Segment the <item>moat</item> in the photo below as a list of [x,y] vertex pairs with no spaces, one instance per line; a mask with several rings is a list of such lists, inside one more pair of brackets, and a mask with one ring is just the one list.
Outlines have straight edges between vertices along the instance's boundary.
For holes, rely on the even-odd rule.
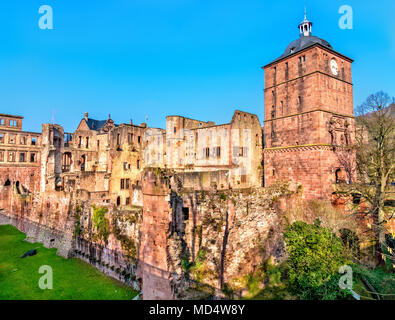
[[[116,280],[106,276],[90,265],[76,258],[66,259],[56,254],[56,248],[47,249],[41,243],[31,243],[24,241],[26,235],[13,226],[9,225],[0,225],[0,300],[6,300],[25,299],[40,300],[89,300],[93,299],[98,300],[131,300],[139,293]],[[38,280],[46,274],[38,272],[41,266],[49,266],[52,268],[53,284],[53,289],[40,289]],[[33,249],[37,249],[37,254],[23,258],[20,257],[26,252]]]

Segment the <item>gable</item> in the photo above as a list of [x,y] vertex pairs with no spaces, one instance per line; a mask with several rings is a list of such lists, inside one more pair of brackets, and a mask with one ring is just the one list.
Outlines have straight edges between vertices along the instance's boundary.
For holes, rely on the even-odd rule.
[[82,119],[76,130],[82,130],[89,131],[90,129],[87,124],[85,120],[86,119]]

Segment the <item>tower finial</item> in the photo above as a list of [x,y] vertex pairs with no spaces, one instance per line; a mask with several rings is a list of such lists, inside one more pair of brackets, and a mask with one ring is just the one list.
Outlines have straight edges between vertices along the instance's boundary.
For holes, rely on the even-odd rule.
[[306,5],[304,8],[304,20],[298,26],[298,27],[300,31],[300,36],[311,36],[311,32],[312,22],[311,23],[308,19],[307,21],[307,14]]

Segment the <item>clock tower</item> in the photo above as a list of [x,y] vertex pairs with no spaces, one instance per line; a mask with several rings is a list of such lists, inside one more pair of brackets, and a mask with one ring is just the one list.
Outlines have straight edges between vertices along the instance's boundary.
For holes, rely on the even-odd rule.
[[301,184],[304,198],[309,199],[326,198],[333,191],[333,184],[342,181],[348,181],[352,179],[337,151],[354,142],[353,88],[351,74],[351,64],[353,60],[334,50],[328,42],[318,37],[312,35],[312,22],[308,21],[305,14],[304,20],[298,25],[299,33],[299,38],[291,42],[281,56],[264,66],[265,78],[264,98],[265,102],[265,114],[264,131],[265,137],[264,160],[264,182],[266,187],[277,180],[288,180],[294,185]]

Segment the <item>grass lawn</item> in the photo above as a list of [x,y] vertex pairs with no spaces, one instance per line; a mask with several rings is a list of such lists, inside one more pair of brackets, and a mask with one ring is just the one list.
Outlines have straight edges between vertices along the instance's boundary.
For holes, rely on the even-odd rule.
[[[57,248],[47,249],[42,244],[36,243],[29,243],[24,241],[26,235],[13,226],[9,225],[0,225],[0,300],[17,300],[21,299],[48,300],[125,300],[134,298],[137,294],[137,292],[122,284],[116,280],[108,277],[101,273],[95,268],[84,262],[76,258],[68,259],[56,255]],[[47,265],[52,267],[53,273],[53,289],[40,289],[38,284],[40,277],[45,275],[38,272],[41,265]],[[22,259],[20,256],[30,249],[37,248],[37,254]]]

